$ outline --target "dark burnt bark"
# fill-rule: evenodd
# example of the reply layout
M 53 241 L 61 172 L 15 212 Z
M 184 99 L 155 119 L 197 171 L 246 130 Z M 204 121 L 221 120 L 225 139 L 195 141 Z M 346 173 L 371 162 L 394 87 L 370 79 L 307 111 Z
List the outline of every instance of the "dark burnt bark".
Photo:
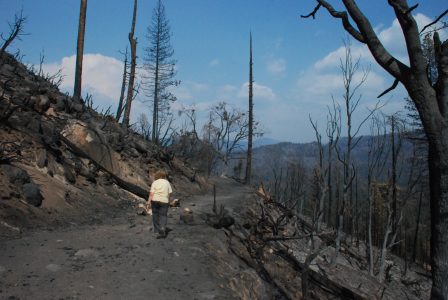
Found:
M 78 33 L 77 46 L 77 52 L 75 72 L 75 79 L 73 97 L 76 100 L 80 100 L 81 96 L 82 76 L 82 68 L 83 58 L 84 42 L 85 30 L 86 18 L 87 4 L 87 0 L 81 0 L 80 9 L 80 13 Z
M 132 102 L 134 95 L 135 69 L 136 71 L 136 58 L 137 58 L 136 54 L 137 40 L 134 36 L 135 26 L 136 22 L 137 6 L 137 0 L 134 0 L 134 4 L 133 17 L 132 21 L 131 30 L 128 36 L 130 44 L 131 52 L 131 67 L 130 71 L 128 88 L 126 102 L 125 113 L 123 119 L 123 125 L 129 126 L 131 108 L 132 106 Z
M 440 134 L 444 139 L 443 143 L 429 140 L 429 157 L 431 208 L 431 259 L 433 286 L 431 295 L 432 299 L 448 299 L 448 207 L 448 125 L 440 129 Z
M 125 105 L 123 105 L 127 82 L 127 78 L 128 72 L 127 73 L 128 65 L 128 52 L 126 47 L 126 49 L 124 63 L 124 68 L 123 72 L 122 85 L 120 95 L 119 102 L 117 110 L 116 117 L 117 122 L 119 122 L 120 119 L 123 112 L 124 106 Z
M 251 179 L 252 162 L 253 132 L 253 77 L 253 72 L 252 65 L 253 67 L 252 54 L 252 36 L 250 33 L 250 60 L 249 67 L 250 65 L 249 78 L 249 109 L 248 140 L 247 159 L 246 168 L 245 183 L 250 185 Z

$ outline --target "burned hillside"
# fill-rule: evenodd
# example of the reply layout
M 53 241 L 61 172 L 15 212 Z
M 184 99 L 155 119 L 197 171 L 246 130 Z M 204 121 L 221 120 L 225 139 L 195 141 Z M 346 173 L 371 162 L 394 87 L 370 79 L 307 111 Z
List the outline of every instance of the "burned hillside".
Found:
M 0 214 L 2 231 L 13 232 L 39 225 L 45 226 L 58 223 L 81 222 L 89 222 L 113 211 L 118 215 L 122 206 L 134 205 L 134 201 L 146 199 L 150 183 L 149 172 L 162 168 L 169 171 L 170 178 L 179 196 L 184 196 L 201 188 L 206 182 L 171 154 L 128 129 L 124 128 L 111 117 L 97 112 L 89 104 L 82 101 L 75 101 L 69 96 L 59 91 L 56 76 L 46 76 L 20 63 L 11 55 L 4 53 L 0 62 L 0 159 L 1 207 Z

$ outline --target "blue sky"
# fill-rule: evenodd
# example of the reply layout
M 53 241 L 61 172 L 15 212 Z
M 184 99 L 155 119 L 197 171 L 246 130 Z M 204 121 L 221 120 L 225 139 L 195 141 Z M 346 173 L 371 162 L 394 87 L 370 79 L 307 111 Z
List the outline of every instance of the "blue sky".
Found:
M 255 89 L 254 98 L 256 119 L 263 125 L 267 137 L 282 141 L 307 142 L 315 139 L 308 120 L 309 114 L 323 126 L 325 122 L 326 106 L 331 103 L 331 96 L 338 100 L 341 94 L 342 81 L 338 67 L 339 59 L 342 53 L 342 40 L 347 36 L 338 21 L 332 18 L 322 9 L 318 14 L 316 20 L 299 18 L 300 14 L 306 14 L 313 9 L 316 2 L 309 0 L 165 0 L 166 12 L 173 32 L 172 40 L 178 71 L 177 79 L 183 82 L 176 90 L 178 101 L 174 108 L 194 105 L 204 115 L 207 108 L 219 101 L 225 101 L 244 110 L 247 104 L 248 59 L 249 49 L 249 31 L 253 32 Z M 29 34 L 13 44 L 12 51 L 19 48 L 24 55 L 24 62 L 38 65 L 40 52 L 45 51 L 45 70 L 52 72 L 62 67 L 66 78 L 60 89 L 67 91 L 72 91 L 74 59 L 76 50 L 77 25 L 79 14 L 79 0 L 0 0 L 0 32 L 8 32 L 8 21 L 13 19 L 14 13 L 22 9 L 28 19 L 24 31 Z M 83 91 L 93 94 L 95 103 L 104 107 L 116 105 L 121 83 L 122 66 L 120 53 L 128 44 L 127 36 L 130 28 L 133 0 L 90 0 L 88 4 L 85 49 Z M 370 18 L 380 37 L 391 52 L 406 61 L 402 38 L 392 12 L 386 1 L 374 1 L 360 0 L 359 4 Z M 356 57 L 361 56 L 363 67 L 371 66 L 369 77 L 361 92 L 363 96 L 357 117 L 359 122 L 375 102 L 375 97 L 391 84 L 392 80 L 387 74 L 376 66 L 365 47 L 353 41 L 353 52 Z M 139 0 L 136 34 L 138 41 L 138 56 L 143 58 L 143 49 L 148 43 L 145 37 L 145 30 L 149 23 L 155 1 Z M 424 25 L 448 7 L 446 1 L 437 0 L 421 0 L 415 14 L 418 22 Z M 403 98 L 406 94 L 400 88 L 383 99 L 389 103 L 383 108 L 387 114 L 403 109 Z M 134 105 L 133 120 L 139 113 L 147 111 L 142 94 Z M 445 31 L 441 37 L 448 37 Z M 368 133 L 367 127 L 361 132 Z

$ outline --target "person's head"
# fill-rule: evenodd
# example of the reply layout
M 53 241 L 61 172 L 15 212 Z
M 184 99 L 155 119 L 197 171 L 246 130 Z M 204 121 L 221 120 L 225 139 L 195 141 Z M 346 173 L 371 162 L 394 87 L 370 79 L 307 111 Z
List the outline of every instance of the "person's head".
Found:
M 154 175 L 154 179 L 156 180 L 161 179 L 165 179 L 167 178 L 167 174 L 166 171 L 161 169 L 162 170 L 158 170 Z

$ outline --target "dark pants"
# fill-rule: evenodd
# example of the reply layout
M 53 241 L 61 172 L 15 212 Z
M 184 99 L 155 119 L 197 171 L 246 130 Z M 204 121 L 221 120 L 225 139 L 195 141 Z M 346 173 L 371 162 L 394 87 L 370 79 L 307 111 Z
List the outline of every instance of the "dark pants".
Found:
M 154 232 L 159 232 L 157 233 L 165 234 L 166 230 L 167 218 L 168 207 L 169 207 L 168 203 L 164 203 L 156 201 L 152 201 L 151 203 L 152 211 L 153 216 L 152 214 L 154 228 Z

